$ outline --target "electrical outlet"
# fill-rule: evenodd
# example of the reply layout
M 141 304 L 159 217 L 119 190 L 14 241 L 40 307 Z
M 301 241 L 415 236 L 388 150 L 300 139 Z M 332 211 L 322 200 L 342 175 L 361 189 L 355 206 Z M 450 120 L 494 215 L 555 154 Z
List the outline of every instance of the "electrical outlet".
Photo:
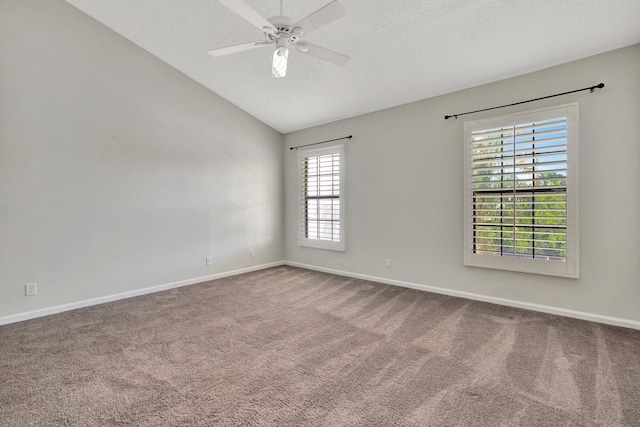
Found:
M 253 250 L 250 250 L 250 258 L 255 258 L 255 250 L 251 249 Z
M 386 268 L 391 268 L 392 266 L 392 260 L 390 259 L 386 259 Z
M 206 265 L 211 265 L 212 263 L 212 258 L 211 256 L 207 256 L 205 260 Z
M 26 296 L 32 296 L 37 294 L 37 284 L 35 283 L 29 283 L 25 285 L 25 292 Z

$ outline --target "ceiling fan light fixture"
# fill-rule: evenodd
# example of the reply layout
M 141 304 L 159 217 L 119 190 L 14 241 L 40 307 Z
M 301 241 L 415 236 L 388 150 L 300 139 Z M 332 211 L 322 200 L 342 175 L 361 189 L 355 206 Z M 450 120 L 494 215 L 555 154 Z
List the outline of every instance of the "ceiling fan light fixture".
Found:
M 281 46 L 276 48 L 273 55 L 272 72 L 272 78 L 278 78 L 286 76 L 287 64 L 288 60 L 288 56 L 289 50 L 285 47 Z

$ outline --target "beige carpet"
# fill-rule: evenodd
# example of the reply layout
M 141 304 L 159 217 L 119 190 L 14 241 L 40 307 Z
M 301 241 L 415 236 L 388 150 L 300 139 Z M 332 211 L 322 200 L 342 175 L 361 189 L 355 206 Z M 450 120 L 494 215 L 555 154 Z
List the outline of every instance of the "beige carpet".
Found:
M 640 331 L 614 327 L 347 278 L 290 267 L 280 267 L 0 327 L 0 426 L 188 426 L 231 425 L 284 426 L 640 426 Z

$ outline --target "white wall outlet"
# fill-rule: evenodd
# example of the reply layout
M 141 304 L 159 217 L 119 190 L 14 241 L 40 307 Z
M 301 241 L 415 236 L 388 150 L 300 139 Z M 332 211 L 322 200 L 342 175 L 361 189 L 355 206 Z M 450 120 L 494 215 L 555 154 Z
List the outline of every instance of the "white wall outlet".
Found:
M 391 268 L 392 266 L 392 260 L 388 258 L 387 260 L 386 258 L 386 268 Z
M 255 250 L 251 249 L 253 250 L 250 250 L 250 258 L 255 258 Z
M 211 265 L 212 263 L 212 258 L 211 256 L 207 256 L 205 260 L 206 265 Z
M 25 295 L 28 296 L 32 296 L 37 294 L 37 284 L 35 283 L 27 283 L 25 286 Z

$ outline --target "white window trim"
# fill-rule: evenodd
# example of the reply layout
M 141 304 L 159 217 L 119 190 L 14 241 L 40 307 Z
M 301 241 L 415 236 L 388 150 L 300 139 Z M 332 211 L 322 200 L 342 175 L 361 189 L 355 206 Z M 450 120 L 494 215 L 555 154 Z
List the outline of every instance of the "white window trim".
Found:
M 298 150 L 297 174 L 298 178 L 297 184 L 298 188 L 298 240 L 299 246 L 339 251 L 346 251 L 345 202 L 345 164 L 346 166 L 344 144 L 337 144 L 330 146 L 321 148 L 301 149 Z M 340 203 L 340 241 L 331 241 L 315 239 L 310 239 L 302 234 L 303 227 L 302 210 L 301 212 L 303 196 L 301 162 L 303 158 L 325 155 L 338 153 L 340 157 L 340 193 L 339 197 Z
M 579 181 L 578 164 L 578 133 L 579 129 L 578 114 L 578 103 L 567 104 L 468 122 L 464 122 L 464 168 L 465 172 L 464 235 L 464 265 L 469 266 L 513 271 L 570 278 L 579 279 L 579 244 L 578 185 Z M 527 259 L 477 254 L 473 253 L 473 213 L 471 163 L 471 151 L 468 146 L 472 131 L 484 126 L 498 126 L 502 123 L 536 121 L 547 115 L 559 115 L 566 115 L 567 119 L 567 262 L 559 262 L 535 259 Z M 526 116 L 536 117 L 534 119 Z

